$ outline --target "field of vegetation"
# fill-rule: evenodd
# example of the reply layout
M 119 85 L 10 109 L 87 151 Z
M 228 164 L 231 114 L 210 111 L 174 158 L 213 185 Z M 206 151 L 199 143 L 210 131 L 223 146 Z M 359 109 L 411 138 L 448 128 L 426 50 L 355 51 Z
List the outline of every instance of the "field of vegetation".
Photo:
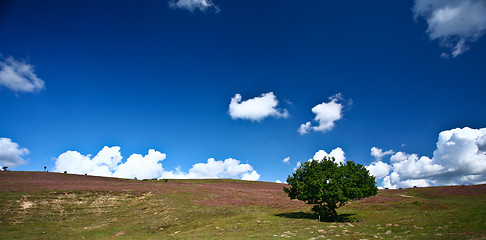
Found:
M 341 222 L 317 222 L 317 216 L 310 211 L 310 206 L 295 200 L 291 201 L 282 190 L 283 184 L 229 180 L 156 180 L 142 181 L 55 173 L 0 171 L 0 239 L 253 239 L 418 239 L 486 239 L 486 185 L 418 188 L 395 190 L 380 190 L 377 196 L 351 202 L 338 210 Z

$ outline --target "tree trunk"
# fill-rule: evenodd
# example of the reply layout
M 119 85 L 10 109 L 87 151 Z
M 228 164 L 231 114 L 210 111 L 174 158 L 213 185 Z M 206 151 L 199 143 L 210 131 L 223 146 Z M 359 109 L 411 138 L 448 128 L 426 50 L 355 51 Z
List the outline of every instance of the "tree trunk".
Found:
M 335 222 L 338 218 L 338 214 L 335 208 L 331 208 L 333 209 L 330 209 L 332 214 L 332 218 Z

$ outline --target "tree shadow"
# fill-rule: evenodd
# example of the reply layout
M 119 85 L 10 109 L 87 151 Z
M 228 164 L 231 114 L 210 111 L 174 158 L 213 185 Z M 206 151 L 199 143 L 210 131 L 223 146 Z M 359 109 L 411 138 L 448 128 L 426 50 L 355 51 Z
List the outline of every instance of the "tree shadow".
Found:
M 312 219 L 317 221 L 319 220 L 319 216 L 318 215 L 314 213 L 302 212 L 288 212 L 290 213 L 285 213 L 275 214 L 275 216 L 294 219 Z M 337 218 L 338 219 L 332 220 L 321 218 L 321 222 L 356 222 L 357 220 L 354 216 L 356 215 L 354 214 L 339 214 Z
M 287 213 L 283 213 L 277 214 L 275 216 L 288 218 L 295 219 L 318 219 L 318 215 L 314 213 L 298 212 L 291 212 Z

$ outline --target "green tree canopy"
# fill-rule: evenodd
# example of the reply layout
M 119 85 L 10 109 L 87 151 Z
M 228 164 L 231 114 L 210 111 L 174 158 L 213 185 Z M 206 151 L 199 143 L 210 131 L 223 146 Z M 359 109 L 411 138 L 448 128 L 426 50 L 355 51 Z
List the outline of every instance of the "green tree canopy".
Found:
M 368 170 L 362 165 L 348 160 L 346 164 L 336 163 L 334 158 L 325 157 L 323 160 L 311 160 L 304 163 L 291 175 L 288 177 L 287 182 L 291 187 L 283 189 L 288 194 L 291 199 L 297 199 L 305 202 L 308 204 L 314 204 L 312 210 L 321 216 L 330 220 L 336 220 L 338 216 L 336 209 L 344 205 L 350 200 L 363 198 L 376 195 L 377 191 L 375 177 L 370 175 Z

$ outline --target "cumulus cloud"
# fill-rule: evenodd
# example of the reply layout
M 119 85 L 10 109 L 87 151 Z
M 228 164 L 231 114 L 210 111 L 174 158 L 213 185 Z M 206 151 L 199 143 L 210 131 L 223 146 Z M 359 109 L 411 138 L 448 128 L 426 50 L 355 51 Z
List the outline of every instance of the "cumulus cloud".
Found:
M 91 160 L 90 155 L 83 155 L 76 151 L 66 151 L 59 156 L 56 160 L 54 170 L 56 172 L 61 172 L 66 171 L 70 173 L 81 174 L 87 173 L 91 174 L 95 166 L 94 162 Z
M 314 121 L 318 123 L 315 127 L 312 125 L 311 121 L 304 123 L 299 127 L 298 132 L 302 135 L 307 133 L 312 130 L 315 131 L 325 132 L 331 130 L 334 126 L 336 121 L 342 118 L 343 104 L 339 102 L 342 98 L 341 94 L 337 94 L 331 97 L 330 96 L 330 101 L 319 104 L 312 108 L 312 112 L 316 115 Z
M 431 186 L 431 184 L 430 180 L 426 179 L 405 179 L 407 180 L 400 179 L 400 177 L 396 172 L 392 172 L 390 175 L 386 176 L 383 180 L 382 187 L 379 188 L 388 188 L 392 189 L 403 188 L 409 188 L 417 186 L 418 187 L 422 187 Z
M 244 173 L 242 176 L 241 180 L 252 181 L 256 181 L 260 178 L 260 174 L 259 174 L 255 171 L 250 172 L 252 173 Z
M 187 10 L 191 12 L 193 12 L 196 10 L 204 11 L 211 10 L 215 10 L 213 11 L 218 12 L 220 11 L 219 7 L 214 4 L 211 0 L 180 0 L 174 1 L 176 0 L 172 0 L 168 2 L 169 6 L 174 9 L 182 9 Z
M 95 166 L 101 166 L 105 165 L 110 169 L 115 169 L 115 168 L 121 161 L 123 157 L 121 155 L 120 151 L 120 147 L 117 146 L 113 147 L 109 147 L 105 146 L 92 160 Z
M 229 158 L 223 161 L 217 161 L 211 158 L 205 163 L 200 163 L 194 164 L 187 174 L 182 172 L 179 167 L 172 171 L 166 171 L 162 165 L 162 161 L 166 159 L 166 154 L 152 149 L 144 156 L 140 154 L 132 154 L 124 163 L 118 146 L 110 147 L 105 146 L 93 159 L 90 155 L 83 155 L 76 151 L 67 151 L 59 156 L 56 160 L 54 170 L 56 172 L 63 172 L 101 176 L 126 178 L 149 179 L 155 178 L 186 179 L 191 178 L 195 179 L 208 178 L 236 178 L 254 181 L 258 180 L 261 176 L 248 164 L 243 164 L 239 161 L 235 159 Z
M 438 40 L 441 45 L 450 49 L 450 53 L 443 53 L 442 56 L 446 57 L 450 56 L 455 57 L 461 54 L 470 48 L 470 43 L 475 42 L 483 36 L 486 29 L 486 1 L 482 0 L 416 0 L 413 9 L 414 14 L 416 18 L 422 17 L 426 20 L 428 25 L 427 34 L 431 40 Z
M 298 132 L 302 135 L 308 133 L 311 128 L 312 128 L 311 123 L 310 121 L 302 124 L 301 124 L 298 130 Z
M 189 174 L 191 174 L 196 178 L 233 178 L 253 170 L 253 168 L 248 164 L 240 164 L 240 161 L 230 158 L 223 161 L 217 161 L 213 158 L 209 158 L 207 163 L 200 163 L 196 164 L 190 169 Z
M 287 157 L 283 159 L 282 162 L 286 164 L 289 164 L 290 158 L 291 157 Z
M 370 165 L 365 167 L 369 170 L 369 171 L 371 175 L 375 176 L 377 178 L 382 178 L 388 175 L 391 169 L 391 166 L 381 161 L 377 161 L 373 163 Z
M 383 151 L 384 150 L 376 147 L 372 147 L 371 150 L 371 156 L 372 156 L 378 161 L 380 161 L 384 156 L 393 154 L 394 152 L 393 150 Z
M 477 129 L 466 128 L 458 128 L 441 132 L 436 145 L 437 147 L 433 154 L 432 158 L 415 154 L 410 154 L 403 152 L 398 152 L 390 156 L 390 164 L 379 161 L 373 163 L 366 168 L 381 181 L 381 187 L 390 188 L 406 188 L 416 186 L 421 187 L 425 186 L 448 185 L 471 184 L 482 184 L 486 183 L 486 128 Z
M 128 178 L 132 178 L 136 177 L 140 179 L 145 179 L 158 178 L 162 174 L 163 170 L 161 162 L 166 158 L 166 154 L 150 149 L 147 155 L 143 156 L 139 154 L 133 154 L 129 157 L 125 163 L 119 165 L 115 168 L 116 170 L 113 176 L 115 177 Z
M 18 93 L 19 92 L 34 92 L 39 91 L 45 88 L 45 84 L 43 80 L 37 77 L 37 76 L 34 72 L 34 66 L 23 61 L 18 61 L 12 57 L 9 57 L 3 61 L 0 61 L 0 87 L 4 87 Z
M 136 177 L 142 179 L 157 177 L 161 172 L 162 165 L 158 162 L 165 159 L 165 155 L 157 151 L 150 149 L 147 155 L 143 156 L 139 154 L 132 154 L 123 164 L 119 146 L 109 147 L 105 146 L 95 157 L 91 158 L 91 155 L 83 155 L 76 151 L 67 151 L 59 156 L 56 160 L 54 170 L 56 172 L 65 172 L 79 174 L 86 174 L 100 176 L 127 178 L 132 178 Z
M 276 183 L 283 183 L 279 180 L 276 180 Z
M 437 144 L 437 148 L 434 152 L 434 160 L 447 166 L 449 172 L 456 172 L 460 173 L 463 172 L 469 174 L 483 174 L 486 170 L 486 155 L 485 151 L 486 128 L 478 129 L 466 128 L 460 129 L 461 128 L 440 132 Z
M 320 161 L 324 159 L 326 157 L 334 158 L 335 162 L 338 163 L 342 163 L 344 164 L 346 157 L 345 159 L 345 154 L 342 148 L 338 147 L 334 149 L 329 153 L 323 150 L 318 150 L 311 159 L 307 160 L 310 161 Z M 294 168 L 294 172 L 295 171 L 300 167 L 302 163 L 299 161 Z
M 14 142 L 12 142 L 12 140 L 8 138 L 0 138 L 0 165 L 12 168 L 10 167 L 15 167 L 26 163 L 26 160 L 23 159 L 22 156 L 29 154 L 29 150 L 25 148 L 20 148 L 19 144 Z
M 344 164 L 345 158 L 345 154 L 342 148 L 338 147 L 334 149 L 328 154 L 326 151 L 322 150 L 317 151 L 312 159 L 309 160 L 314 160 L 319 161 L 323 159 L 325 158 L 323 157 L 330 157 L 335 159 L 335 162 Z
M 286 109 L 277 109 L 278 101 L 276 97 L 273 92 L 268 92 L 270 93 L 265 93 L 258 97 L 242 101 L 242 96 L 239 94 L 235 94 L 235 96 L 231 99 L 229 107 L 229 113 L 232 119 L 243 119 L 255 121 L 260 121 L 267 117 L 273 116 L 278 118 L 281 117 L 287 118 L 290 115 Z
M 209 158 L 207 163 L 198 163 L 192 166 L 192 168 L 186 173 L 182 172 L 179 167 L 174 171 L 163 171 L 161 178 L 170 179 L 192 179 L 215 178 L 239 178 L 242 180 L 250 180 L 255 181 L 259 179 L 260 175 L 255 171 L 254 171 L 252 166 L 248 164 L 243 164 L 238 160 L 230 158 L 223 161 L 217 161 L 213 158 Z
M 402 178 L 407 179 L 411 179 L 423 177 L 428 177 L 437 173 L 444 168 L 439 164 L 434 163 L 434 161 L 428 157 L 424 156 L 420 157 L 416 154 L 407 154 L 403 153 L 403 158 L 393 163 L 393 168 L 395 172 L 399 174 Z
M 392 167 L 388 164 L 381 161 L 381 159 L 385 156 L 393 154 L 394 152 L 393 150 L 383 151 L 384 150 L 376 147 L 372 147 L 371 150 L 371 155 L 376 159 L 373 163 L 366 167 L 370 173 L 372 175 L 379 179 L 384 177 L 388 175 Z

